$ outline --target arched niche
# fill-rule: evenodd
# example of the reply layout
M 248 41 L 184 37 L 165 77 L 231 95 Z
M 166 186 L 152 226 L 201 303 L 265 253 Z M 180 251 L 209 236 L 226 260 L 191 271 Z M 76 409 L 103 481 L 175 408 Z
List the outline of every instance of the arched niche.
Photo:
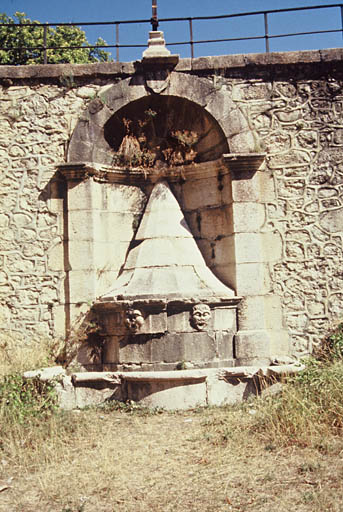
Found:
M 223 154 L 228 152 L 228 144 L 223 130 L 211 114 L 197 104 L 187 99 L 174 96 L 149 95 L 125 105 L 110 117 L 104 126 L 104 139 L 110 148 L 116 155 L 123 145 L 123 140 L 127 137 L 133 145 L 132 151 L 136 150 L 151 157 L 149 162 L 140 162 L 142 166 L 167 165 L 175 165 L 204 162 L 219 159 Z M 179 152 L 178 159 L 175 153 Z
M 139 74 L 119 82 L 100 91 L 97 98 L 90 102 L 88 109 L 84 112 L 76 126 L 71 139 L 67 156 L 68 162 L 90 162 L 107 165 L 111 165 L 112 159 L 110 152 L 111 147 L 106 140 L 104 130 L 107 122 L 122 109 L 138 100 L 163 102 L 162 98 L 172 98 L 164 100 L 166 105 L 178 101 L 174 98 L 182 99 L 184 103 L 188 101 L 195 105 L 192 110 L 201 109 L 204 117 L 208 116 L 213 119 L 225 138 L 228 150 L 232 153 L 254 153 L 256 144 L 254 136 L 243 114 L 231 98 L 229 92 L 216 88 L 215 83 L 210 80 L 180 73 L 172 72 L 166 80 L 164 88 L 160 94 L 151 93 L 144 76 Z

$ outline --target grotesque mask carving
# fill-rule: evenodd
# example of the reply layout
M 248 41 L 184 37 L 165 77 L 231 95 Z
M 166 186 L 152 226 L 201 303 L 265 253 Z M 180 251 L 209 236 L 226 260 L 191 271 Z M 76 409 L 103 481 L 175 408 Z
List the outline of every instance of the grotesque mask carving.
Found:
M 191 315 L 191 321 L 194 328 L 200 331 L 206 330 L 208 328 L 210 320 L 211 320 L 211 312 L 210 307 L 206 304 L 198 304 L 193 307 Z
M 128 309 L 126 312 L 124 323 L 126 327 L 130 332 L 134 334 L 140 331 L 140 330 L 144 323 L 144 319 L 143 315 L 141 311 L 137 309 Z

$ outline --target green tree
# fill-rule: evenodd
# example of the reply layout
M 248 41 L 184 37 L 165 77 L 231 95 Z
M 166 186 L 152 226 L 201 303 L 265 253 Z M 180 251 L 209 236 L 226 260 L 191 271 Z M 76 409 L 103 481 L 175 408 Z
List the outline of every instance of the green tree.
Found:
M 44 25 L 38 21 L 33 21 L 26 17 L 26 13 L 16 12 L 12 18 L 0 12 L 0 64 L 16 65 L 35 64 L 39 64 L 44 62 L 43 40 L 44 36 Z M 78 27 L 72 26 L 58 26 L 55 28 L 47 27 L 47 47 L 52 48 L 47 51 L 47 63 L 76 63 L 103 62 L 112 61 L 110 53 L 102 49 L 101 46 L 106 45 L 104 39 L 98 38 L 95 48 L 86 48 L 91 45 L 87 40 L 85 32 Z M 70 47 L 81 46 L 82 48 L 72 48 Z

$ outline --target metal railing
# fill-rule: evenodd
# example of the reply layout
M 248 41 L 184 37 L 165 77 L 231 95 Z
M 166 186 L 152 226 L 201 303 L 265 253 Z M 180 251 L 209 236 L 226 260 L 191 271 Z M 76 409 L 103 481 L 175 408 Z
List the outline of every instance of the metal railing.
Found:
M 120 44 L 120 26 L 130 24 L 139 24 L 144 23 L 151 24 L 153 29 L 156 29 L 158 25 L 169 22 L 188 22 L 189 36 L 189 40 L 183 41 L 167 42 L 168 46 L 189 45 L 190 49 L 191 58 L 194 58 L 194 45 L 229 42 L 264 40 L 265 52 L 270 52 L 270 40 L 278 38 L 282 38 L 309 35 L 341 33 L 343 39 L 343 3 L 279 9 L 257 11 L 213 16 L 179 17 L 158 19 L 156 24 L 156 18 L 99 22 L 52 23 L 41 24 L 33 23 L 16 24 L 2 23 L 0 26 L 6 26 L 19 28 L 31 26 L 43 29 L 43 46 L 21 47 L 0 47 L 0 50 L 9 51 L 31 51 L 33 50 L 43 52 L 44 58 L 44 63 L 48 64 L 48 50 L 98 49 L 115 49 L 116 57 L 116 61 L 120 60 L 119 50 L 122 48 L 146 48 L 147 43 L 141 44 Z M 273 14 L 282 13 L 289 13 L 299 11 L 303 11 L 318 10 L 319 9 L 339 9 L 340 17 L 340 28 L 323 30 L 319 30 L 274 34 L 270 34 L 269 29 L 269 16 Z M 214 39 L 194 39 L 194 22 L 199 21 L 221 20 L 225 19 L 253 17 L 251 16 L 262 16 L 264 23 L 264 33 L 256 36 L 238 37 L 233 37 Z M 49 27 L 67 26 L 72 27 L 105 26 L 107 25 L 114 26 L 115 44 L 78 46 L 49 46 L 47 43 Z

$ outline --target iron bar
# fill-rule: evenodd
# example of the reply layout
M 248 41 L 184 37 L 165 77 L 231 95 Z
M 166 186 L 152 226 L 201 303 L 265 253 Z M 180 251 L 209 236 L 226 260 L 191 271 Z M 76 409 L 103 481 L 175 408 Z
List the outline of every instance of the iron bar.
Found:
M 119 25 L 120 24 L 116 23 L 116 61 L 119 62 L 119 46 L 120 48 L 119 41 Z
M 169 42 L 168 46 L 183 45 L 190 45 L 191 49 L 191 57 L 194 58 L 194 45 L 198 44 L 228 42 L 239 41 L 258 40 L 265 39 L 265 44 L 266 52 L 270 52 L 270 39 L 285 37 L 290 37 L 306 35 L 324 34 L 341 32 L 343 39 L 343 3 L 279 9 L 230 14 L 226 15 L 168 18 L 162 18 L 158 21 L 157 12 L 157 0 L 152 0 L 152 19 L 127 20 L 99 22 L 57 23 L 47 23 L 43 25 L 43 43 L 41 46 L 29 47 L 2 47 L 1 50 L 18 50 L 16 51 L 38 50 L 43 51 L 44 59 L 45 64 L 48 60 L 48 50 L 73 49 L 77 49 L 81 48 L 88 49 L 100 48 L 109 49 L 116 48 L 116 60 L 119 61 L 119 48 L 146 48 L 146 44 L 119 44 L 119 24 L 152 23 L 153 30 L 157 30 L 159 22 L 184 21 L 188 21 L 190 36 L 190 41 Z M 268 18 L 269 14 L 320 9 L 326 9 L 329 8 L 340 8 L 341 20 L 341 28 L 337 29 L 279 34 L 269 35 Z M 233 38 L 212 39 L 204 40 L 194 40 L 193 27 L 193 21 L 204 20 L 214 20 L 252 16 L 263 15 L 264 19 L 264 35 Z M 115 25 L 116 41 L 114 45 L 106 45 L 68 46 L 51 47 L 47 45 L 48 27 L 55 26 L 81 26 L 108 25 Z M 23 26 L 32 26 L 37 27 L 37 23 L 13 24 L 14 23 L 7 24 L 5 23 L 0 26 L 9 26 L 13 29 L 15 26 L 19 29 Z
M 203 20 L 207 20 L 222 19 L 258 15 L 262 15 L 266 12 L 270 14 L 286 12 L 291 12 L 303 10 L 323 9 L 330 8 L 340 8 L 343 6 L 342 2 L 337 4 L 319 5 L 313 6 L 277 9 L 265 11 L 255 11 L 222 15 L 209 16 L 187 17 L 160 18 L 158 22 L 184 21 L 188 21 L 190 18 L 192 21 Z M 47 26 L 81 26 L 108 25 L 112 25 L 117 23 L 122 24 L 147 23 L 151 23 L 151 19 L 137 19 L 133 20 L 115 20 L 103 22 L 79 22 L 75 23 L 69 22 L 47 23 Z M 3 26 L 9 26 L 13 27 L 16 26 L 20 27 L 20 24 L 6 23 L 0 25 Z M 30 26 L 37 26 L 37 23 L 25 23 L 25 27 Z
M 191 53 L 191 58 L 194 59 L 194 50 L 193 33 L 193 29 L 192 20 L 190 17 L 189 22 L 190 39 Z
M 269 44 L 268 25 L 268 13 L 266 12 L 264 12 L 264 22 L 265 34 L 264 39 L 265 37 L 265 43 L 266 53 L 269 53 L 270 49 Z
M 152 0 L 152 16 L 151 20 L 152 30 L 157 32 L 159 23 L 158 24 L 157 7 L 157 0 Z
M 44 57 L 44 64 L 47 64 L 47 33 L 48 27 L 45 23 L 43 30 L 43 39 Z

